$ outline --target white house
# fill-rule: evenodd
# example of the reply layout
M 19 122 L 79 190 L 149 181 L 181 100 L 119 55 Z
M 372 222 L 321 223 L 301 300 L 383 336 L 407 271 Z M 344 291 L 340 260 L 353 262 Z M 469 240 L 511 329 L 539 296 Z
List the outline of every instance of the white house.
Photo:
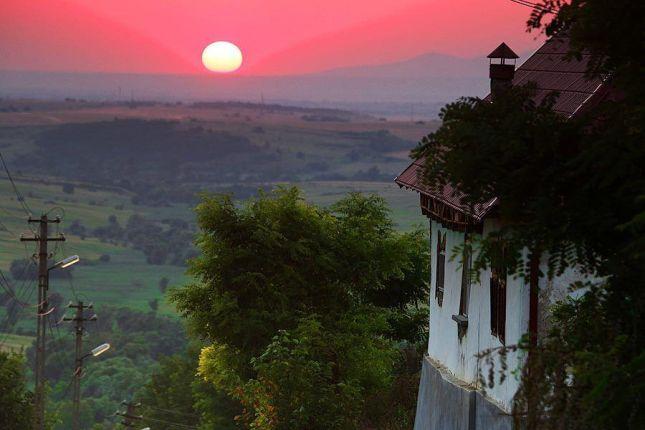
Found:
M 449 185 L 441 189 L 421 182 L 424 160 L 416 160 L 394 180 L 400 186 L 419 193 L 422 213 L 430 219 L 431 277 L 429 339 L 418 396 L 415 430 L 436 430 L 513 429 L 513 421 L 510 415 L 513 398 L 519 386 L 519 377 L 515 371 L 520 369 L 526 357 L 522 351 L 508 354 L 506 375 L 502 383 L 497 377 L 495 387 L 483 389 L 479 381 L 479 375 L 488 376 L 488 366 L 478 355 L 483 351 L 516 344 L 527 334 L 535 340 L 541 323 L 539 311 L 545 309 L 553 294 L 544 294 L 550 291 L 562 291 L 579 277 L 572 269 L 557 279 L 547 280 L 538 276 L 538 269 L 545 271 L 544 261 L 532 260 L 527 250 L 524 257 L 531 262 L 530 278 L 508 276 L 503 269 L 494 268 L 481 272 L 473 280 L 463 266 L 467 267 L 473 256 L 451 260 L 453 253 L 470 235 L 485 235 L 501 227 L 495 211 L 501 202 L 496 198 L 472 208 L 462 203 L 463 194 Z M 493 104 L 496 92 L 510 85 L 519 85 L 532 81 L 537 85 L 536 102 L 554 91 L 560 92 L 553 110 L 567 117 L 573 117 L 608 96 L 608 86 L 598 79 L 587 80 L 585 73 L 588 57 L 584 54 L 582 60 L 567 60 L 568 39 L 561 37 L 549 40 L 516 70 L 514 63 L 517 56 L 507 45 L 502 44 L 490 54 L 491 93 L 486 99 Z M 499 358 L 494 351 L 492 357 L 496 361 L 496 372 L 500 371 Z

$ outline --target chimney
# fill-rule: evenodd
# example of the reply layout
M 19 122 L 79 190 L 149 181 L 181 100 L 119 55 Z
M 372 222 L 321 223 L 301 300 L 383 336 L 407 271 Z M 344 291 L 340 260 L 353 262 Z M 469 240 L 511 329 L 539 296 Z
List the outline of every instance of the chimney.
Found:
M 489 75 L 491 80 L 491 101 L 494 101 L 495 97 L 503 92 L 511 86 L 515 71 L 515 60 L 520 57 L 512 51 L 505 43 L 501 43 L 496 49 L 487 56 L 490 61 Z M 513 60 L 513 64 L 506 64 L 506 60 Z

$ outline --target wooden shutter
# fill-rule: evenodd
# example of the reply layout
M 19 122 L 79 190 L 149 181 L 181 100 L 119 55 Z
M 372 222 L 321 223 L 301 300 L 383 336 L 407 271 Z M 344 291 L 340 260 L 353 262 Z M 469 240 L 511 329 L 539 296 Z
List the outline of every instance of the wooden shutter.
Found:
M 497 337 L 504 345 L 505 341 L 506 302 L 506 290 L 507 276 L 505 264 L 505 251 L 503 248 L 500 253 L 500 261 L 495 263 L 491 269 L 490 290 L 490 312 L 491 334 Z
M 441 233 L 439 230 L 437 233 L 437 256 L 436 279 L 436 287 L 435 294 L 439 306 L 442 306 L 443 298 L 444 294 L 445 274 L 446 245 L 446 233 Z
M 505 344 L 505 333 L 506 311 L 506 271 L 504 268 L 503 274 L 500 278 L 498 288 L 498 330 L 497 328 L 498 337 L 502 344 Z
M 470 288 L 470 264 L 471 256 L 469 251 L 467 247 L 464 250 L 462 265 L 462 275 L 461 290 L 460 303 L 459 314 L 466 316 L 468 313 L 468 307 Z M 465 246 L 467 243 L 468 235 L 466 232 L 465 237 Z

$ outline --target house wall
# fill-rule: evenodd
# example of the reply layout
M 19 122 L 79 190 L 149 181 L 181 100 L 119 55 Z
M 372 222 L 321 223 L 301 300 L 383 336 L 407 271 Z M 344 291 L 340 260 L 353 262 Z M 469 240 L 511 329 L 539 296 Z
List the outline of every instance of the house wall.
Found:
M 511 373 L 521 367 L 525 353 L 521 351 L 507 353 L 507 367 L 504 383 L 499 380 L 501 366 L 499 353 L 495 349 L 502 346 L 501 341 L 490 333 L 490 289 L 489 282 L 491 274 L 489 269 L 480 273 L 478 280 L 471 282 L 468 310 L 468 327 L 464 335 L 460 338 L 458 332 L 458 325 L 451 317 L 459 313 L 462 277 L 461 260 L 459 256 L 452 258 L 457 247 L 464 244 L 464 233 L 445 228 L 439 223 L 431 221 L 431 283 L 428 355 L 458 379 L 481 390 L 478 382 L 480 374 L 488 379 L 489 367 L 484 360 L 476 356 L 481 352 L 492 348 L 491 356 L 497 376 L 493 387 L 486 387 L 485 392 L 487 398 L 496 403 L 505 411 L 510 412 L 513 397 L 519 385 L 519 379 Z M 528 330 L 529 314 L 529 285 L 523 278 L 508 276 L 507 280 L 506 313 L 506 345 L 516 345 Z M 439 231 L 447 233 L 444 295 L 442 306 L 438 305 L 436 297 L 436 259 L 437 239 Z M 498 228 L 494 220 L 486 220 L 482 234 L 486 234 Z
M 414 430 L 427 430 L 461 429 L 466 430 L 510 430 L 515 428 L 511 415 L 513 398 L 519 387 L 519 372 L 526 357 L 525 351 L 509 352 L 506 356 L 505 382 L 500 382 L 501 358 L 497 351 L 502 345 L 499 339 L 491 334 L 490 313 L 490 270 L 481 271 L 476 279 L 471 280 L 468 308 L 468 328 L 460 338 L 457 322 L 451 318 L 459 312 L 461 295 L 462 273 L 460 247 L 464 242 L 464 233 L 448 229 L 434 221 L 430 221 L 431 278 L 428 355 L 424 360 L 419 389 Z M 505 346 L 516 345 L 529 328 L 530 285 L 523 278 L 507 276 Z M 576 281 L 597 283 L 603 280 L 582 273 L 574 268 L 568 268 L 561 275 L 551 278 L 539 277 L 538 331 L 543 334 L 549 324 L 551 304 L 570 296 L 575 297 L 584 294 L 584 289 L 575 293 L 569 292 L 569 286 Z M 446 233 L 446 254 L 444 292 L 442 306 L 438 305 L 436 294 L 436 270 L 438 232 Z M 477 357 L 482 351 L 492 350 L 490 356 L 495 373 L 494 387 L 481 385 L 480 374 L 487 383 L 490 366 L 484 358 Z M 485 220 L 482 233 L 485 235 L 500 228 L 496 220 Z M 543 274 L 547 273 L 548 255 L 542 255 L 540 269 Z M 528 261 L 528 252 L 524 252 L 524 260 Z
M 486 399 L 499 406 L 502 411 L 510 413 L 514 396 L 519 386 L 519 371 L 526 357 L 526 351 L 507 352 L 504 382 L 500 382 L 501 362 L 499 351 L 502 342 L 490 332 L 490 268 L 480 272 L 477 279 L 471 280 L 468 308 L 468 327 L 463 335 L 459 336 L 457 322 L 451 317 L 459 313 L 462 278 L 461 256 L 458 251 L 464 243 L 464 233 L 446 228 L 436 221 L 430 221 L 431 280 L 428 353 L 429 359 L 441 366 L 444 372 L 452 375 L 458 380 L 485 395 Z M 506 293 L 506 321 L 505 346 L 517 345 L 529 328 L 529 317 L 530 285 L 523 277 L 508 275 Z M 571 294 L 568 286 L 577 281 L 601 282 L 601 279 L 585 275 L 575 268 L 568 268 L 560 275 L 550 279 L 544 276 L 540 277 L 539 284 L 540 295 L 538 317 L 540 333 L 544 333 L 549 324 L 549 309 L 553 303 L 568 296 L 579 296 L 584 290 Z M 446 234 L 446 254 L 444 292 L 442 306 L 438 305 L 436 294 L 436 268 L 438 231 Z M 490 356 L 496 376 L 494 386 L 481 387 L 480 374 L 487 383 L 490 366 L 485 359 L 477 357 L 481 352 L 491 350 Z M 483 227 L 484 236 L 500 228 L 496 219 L 485 220 Z M 542 255 L 540 270 L 546 275 L 548 256 Z M 523 256 L 528 262 L 528 250 Z

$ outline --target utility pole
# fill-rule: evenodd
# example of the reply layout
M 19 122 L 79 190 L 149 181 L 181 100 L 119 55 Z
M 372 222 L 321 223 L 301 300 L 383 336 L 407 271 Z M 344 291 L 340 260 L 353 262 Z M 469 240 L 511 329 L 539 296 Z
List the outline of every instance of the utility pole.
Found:
M 82 374 L 83 356 L 82 343 L 82 339 L 84 332 L 84 328 L 83 323 L 86 321 L 96 321 L 96 314 L 89 318 L 84 318 L 84 310 L 93 308 L 93 304 L 84 305 L 82 301 L 77 301 L 79 302 L 75 305 L 70 302 L 68 308 L 76 308 L 76 313 L 75 317 L 69 318 L 63 318 L 64 321 L 75 321 L 75 359 L 73 401 L 73 430 L 79 430 L 80 422 L 80 382 Z
M 144 416 L 136 415 L 136 408 L 142 405 L 139 403 L 135 403 L 131 401 L 123 401 L 122 404 L 126 406 L 126 412 L 117 411 L 116 414 L 123 417 L 121 424 L 126 428 L 130 429 L 135 427 L 136 421 L 142 420 Z
M 45 365 L 45 346 L 46 326 L 48 310 L 48 289 L 49 277 L 48 260 L 49 256 L 48 251 L 48 242 L 53 241 L 65 241 L 64 236 L 60 235 L 52 238 L 48 237 L 48 225 L 51 223 L 60 223 L 60 218 L 56 218 L 52 220 L 48 219 L 47 215 L 43 215 L 39 218 L 29 218 L 28 223 L 39 223 L 39 232 L 32 237 L 27 238 L 23 237 L 19 238 L 23 242 L 38 242 L 39 247 L 38 256 L 38 290 L 36 348 L 35 378 L 36 380 L 34 402 L 35 407 L 34 416 L 34 428 L 37 430 L 43 430 L 45 422 L 45 377 L 44 373 Z

